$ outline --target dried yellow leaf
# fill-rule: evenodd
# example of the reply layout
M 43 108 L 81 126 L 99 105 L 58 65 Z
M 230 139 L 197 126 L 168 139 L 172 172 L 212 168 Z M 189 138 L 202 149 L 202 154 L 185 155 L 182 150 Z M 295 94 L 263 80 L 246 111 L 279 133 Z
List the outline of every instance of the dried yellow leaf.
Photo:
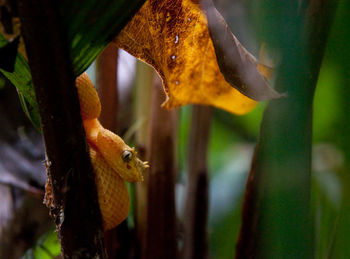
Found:
M 162 79 L 167 99 L 162 105 L 166 108 L 176 107 L 188 104 L 196 104 L 211 105 L 236 114 L 243 114 L 249 111 L 256 105 L 255 101 L 245 96 L 235 89 L 226 81 L 219 68 L 213 44 L 209 33 L 207 19 L 204 12 L 200 8 L 198 1 L 190 0 L 148 0 L 113 42 L 119 47 L 154 67 Z

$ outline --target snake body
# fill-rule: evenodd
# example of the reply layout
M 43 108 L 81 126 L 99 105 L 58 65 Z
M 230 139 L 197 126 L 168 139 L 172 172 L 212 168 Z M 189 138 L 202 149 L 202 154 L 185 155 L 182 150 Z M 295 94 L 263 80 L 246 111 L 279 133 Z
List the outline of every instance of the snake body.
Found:
M 123 221 L 127 217 L 129 209 L 129 194 L 124 180 L 130 182 L 138 182 L 143 181 L 143 172 L 148 166 L 147 162 L 143 162 L 137 158 L 134 148 L 130 148 L 119 136 L 104 128 L 97 119 L 101 111 L 101 105 L 96 91 L 91 81 L 86 73 L 84 73 L 76 79 L 76 85 L 78 92 L 81 114 L 83 119 L 86 136 L 90 149 L 90 156 L 94 171 L 99 204 L 102 216 L 104 230 L 112 229 Z
M 128 216 L 129 208 L 129 195 L 125 181 L 132 182 L 138 182 L 143 181 L 143 173 L 145 169 L 149 167 L 147 162 L 143 162 L 137 158 L 134 148 L 130 148 L 120 137 L 102 126 L 97 119 L 101 111 L 101 104 L 97 93 L 91 81 L 85 72 L 76 79 L 76 84 L 80 105 L 80 109 L 86 134 L 87 142 L 89 146 L 90 157 L 94 172 L 96 186 L 99 204 L 103 222 L 103 227 L 105 231 L 113 228 L 119 224 Z M 49 178 L 46 185 L 45 203 L 48 207 L 52 207 L 53 200 L 51 184 Z

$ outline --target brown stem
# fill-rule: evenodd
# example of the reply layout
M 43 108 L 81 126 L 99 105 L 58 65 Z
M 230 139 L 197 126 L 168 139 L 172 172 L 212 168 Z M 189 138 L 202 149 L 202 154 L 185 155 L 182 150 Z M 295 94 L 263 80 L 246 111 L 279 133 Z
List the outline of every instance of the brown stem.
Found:
M 117 130 L 117 118 L 119 102 L 118 101 L 118 89 L 117 85 L 118 71 L 118 48 L 111 44 L 105 48 L 96 61 L 96 83 L 102 107 L 99 119 L 102 125 L 106 128 L 114 132 Z M 106 250 L 109 258 L 128 258 L 130 250 L 130 234 L 126 220 L 117 227 L 104 233 Z
M 27 0 L 18 0 L 19 13 L 22 25 L 22 31 L 24 38 L 35 89 L 36 96 L 39 108 L 47 158 L 48 174 L 51 181 L 54 198 L 52 213 L 56 223 L 62 251 L 62 257 L 67 258 L 105 258 L 103 242 L 103 233 L 101 225 L 101 216 L 98 204 L 93 172 L 89 156 L 81 117 L 78 97 L 75 85 L 75 78 L 70 60 L 66 38 L 58 11 L 59 7 L 59 1 Z
M 176 167 L 175 150 L 177 123 L 177 110 L 168 111 L 159 107 L 165 98 L 164 93 L 161 89 L 161 80 L 156 76 L 152 94 L 151 127 L 150 144 L 148 156 L 151 167 L 149 171 L 147 191 L 146 223 L 146 245 L 143 247 L 142 258 L 152 259 L 157 258 L 167 258 L 169 259 L 177 257 L 176 224 L 175 203 L 175 197 L 174 193 L 175 185 Z
M 140 61 L 137 61 L 136 66 L 135 99 L 135 119 L 134 123 L 141 125 L 135 135 L 135 139 L 140 158 L 145 161 L 147 156 L 148 158 L 149 146 L 150 119 L 152 100 L 152 88 L 155 74 L 153 68 Z M 136 246 L 135 248 L 136 258 L 140 258 L 143 249 L 146 245 L 146 230 L 147 224 L 146 215 L 147 201 L 148 175 L 147 172 L 144 176 L 145 179 L 143 183 L 139 183 L 135 184 L 135 202 L 134 211 Z
M 107 252 L 108 258 L 124 258 L 126 259 L 130 257 L 131 241 L 130 232 L 128 227 L 128 223 L 125 219 L 122 223 L 115 228 L 104 233 L 105 240 L 105 244 Z
M 99 119 L 102 125 L 106 128 L 112 131 L 115 131 L 117 126 L 117 115 L 118 101 L 117 80 L 118 52 L 118 48 L 117 48 L 111 44 L 105 48 L 96 61 L 96 83 L 102 107 L 101 113 Z
M 192 111 L 192 120 L 189 144 L 189 170 L 188 189 L 186 197 L 186 206 L 184 238 L 184 258 L 188 259 L 195 258 L 199 259 L 208 257 L 207 223 L 208 215 L 208 179 L 207 156 L 208 144 L 209 140 L 212 110 L 210 107 L 202 106 L 193 106 Z

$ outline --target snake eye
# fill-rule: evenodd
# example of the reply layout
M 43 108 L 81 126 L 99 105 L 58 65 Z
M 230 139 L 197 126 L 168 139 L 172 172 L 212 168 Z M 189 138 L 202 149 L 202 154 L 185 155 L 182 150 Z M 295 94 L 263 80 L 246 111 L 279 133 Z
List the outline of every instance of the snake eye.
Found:
M 123 150 L 122 157 L 123 161 L 126 162 L 130 162 L 132 160 L 133 154 L 131 151 L 127 150 L 125 150 L 124 152 Z

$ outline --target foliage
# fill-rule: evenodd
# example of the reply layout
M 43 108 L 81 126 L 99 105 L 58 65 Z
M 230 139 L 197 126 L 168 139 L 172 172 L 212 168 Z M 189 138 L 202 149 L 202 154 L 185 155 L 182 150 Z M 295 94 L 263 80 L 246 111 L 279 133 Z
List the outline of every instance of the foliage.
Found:
M 3 74 L 5 76 L 10 80 L 12 84 L 16 86 L 18 90 L 18 94 L 24 111 L 35 127 L 39 130 L 40 128 L 40 119 L 33 86 L 29 66 L 24 56 L 19 52 L 16 57 L 15 64 L 13 72 L 9 72 L 5 70 L 0 68 L 0 70 Z M 7 42 L 6 38 L 0 33 L 0 47 L 6 46 Z
M 167 0 L 160 3 L 156 0 L 149 0 L 145 4 L 113 42 L 119 47 L 154 67 L 163 80 L 163 87 L 168 97 L 162 106 L 166 108 L 172 108 L 190 104 L 196 104 L 211 105 L 228 111 L 235 114 L 244 114 L 251 110 L 257 103 L 244 95 L 246 95 L 256 100 L 275 98 L 279 95 L 270 88 L 265 77 L 270 77 L 270 70 L 263 68 L 238 41 L 227 27 L 224 20 L 214 7 L 207 10 L 214 10 L 211 19 L 214 24 L 219 24 L 226 29 L 223 38 L 221 32 L 214 34 L 209 31 L 207 19 L 205 11 L 199 3 L 188 0 L 182 1 Z M 223 44 L 227 52 L 222 50 Z M 230 42 L 223 42 L 226 38 Z M 264 97 L 259 91 L 264 92 Z
M 137 0 L 129 1 L 125 0 L 113 1 L 99 1 L 92 0 L 88 1 L 66 1 L 60 6 L 64 25 L 65 26 L 72 64 L 76 75 L 80 74 L 86 70 L 98 55 L 107 45 L 110 41 L 125 25 L 142 4 L 145 0 Z M 12 83 L 18 90 L 21 103 L 28 117 L 36 128 L 40 130 L 40 122 L 38 108 L 36 103 L 34 89 L 29 66 L 25 58 L 23 44 L 16 58 L 15 69 L 12 73 L 0 69 L 0 70 Z M 4 31 L 0 25 L 0 47 L 3 47 L 7 42 L 4 36 Z
M 348 221 L 346 217 L 350 212 L 348 205 L 349 193 L 349 160 L 350 156 L 348 130 L 350 126 L 350 121 L 347 110 L 349 106 L 347 85 L 349 85 L 349 63 L 350 57 L 347 46 L 349 41 L 350 29 L 348 16 L 349 4 L 344 0 L 340 4 L 330 38 L 318 83 L 315 97 L 314 112 L 313 144 L 316 149 L 326 142 L 328 146 L 319 153 L 314 152 L 314 161 L 312 181 L 312 205 L 314 217 L 315 235 L 315 258 L 348 258 L 349 248 L 345 245 L 350 242 L 350 236 L 346 233 Z M 216 111 L 212 129 L 212 135 L 209 152 L 209 156 L 211 176 L 211 210 L 209 226 L 210 234 L 210 250 L 213 258 L 232 258 L 235 250 L 235 244 L 241 219 L 240 215 L 242 198 L 252 152 L 252 145 L 258 138 L 258 130 L 264 108 L 264 103 L 255 108 L 252 113 L 238 118 L 221 111 Z M 281 47 L 278 35 L 281 31 L 280 24 L 287 17 L 281 17 L 278 8 L 282 8 L 281 4 L 276 3 L 269 6 L 265 5 L 261 7 L 266 12 L 257 12 L 258 8 L 247 8 L 253 11 L 252 20 L 260 18 L 255 24 L 259 37 L 269 42 L 273 46 Z M 101 40 L 101 45 L 92 47 L 83 46 L 84 41 L 78 38 L 82 36 L 78 33 L 73 53 L 79 49 L 84 52 L 76 54 L 74 64 L 77 73 L 82 71 L 97 55 L 107 40 Z M 180 163 L 182 171 L 186 171 L 186 147 L 190 108 L 186 107 L 181 110 L 179 142 L 180 148 Z M 328 164 L 321 168 L 325 160 L 324 155 L 330 156 L 330 164 L 340 156 L 339 163 L 334 166 Z M 169 43 L 176 43 L 176 33 L 169 36 Z M 22 65 L 18 71 L 28 71 L 28 65 L 16 62 Z M 87 13 L 81 21 L 88 24 Z M 168 81 L 177 82 L 170 74 Z M 25 94 L 27 102 L 31 94 Z M 245 160 L 245 166 L 239 166 Z M 171 59 L 172 54 L 165 54 Z M 149 48 L 153 49 L 154 45 L 150 44 Z M 35 252 L 37 248 L 33 248 L 31 253 Z M 183 56 L 176 53 L 176 57 Z M 27 75 L 26 82 L 30 81 Z M 158 67 L 164 67 L 163 63 Z M 92 32 L 98 33 L 97 29 Z
M 77 76 L 86 70 L 98 55 L 107 45 L 120 31 L 127 23 L 133 15 L 141 6 L 145 0 L 135 0 L 101 1 L 92 0 L 88 1 L 64 1 L 61 7 L 61 11 L 64 25 L 66 29 L 70 52 L 74 70 Z
M 51 230 L 39 238 L 34 247 L 28 250 L 22 258 L 23 259 L 53 259 L 60 255 L 60 245 L 58 240 L 57 235 L 54 230 Z

